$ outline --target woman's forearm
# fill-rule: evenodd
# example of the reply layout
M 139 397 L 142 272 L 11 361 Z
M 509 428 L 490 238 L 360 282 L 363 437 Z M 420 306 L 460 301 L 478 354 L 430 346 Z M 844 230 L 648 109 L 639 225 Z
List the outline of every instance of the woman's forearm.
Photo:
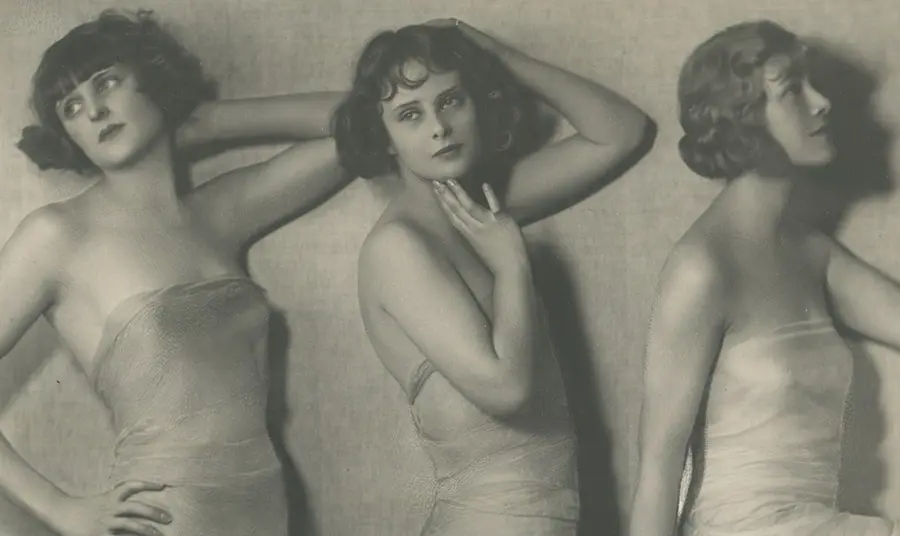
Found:
M 675 536 L 678 523 L 678 507 L 683 464 L 665 456 L 652 460 L 642 460 L 628 526 L 627 536 Z
M 267 138 L 311 139 L 329 137 L 331 116 L 343 96 L 341 92 L 322 91 L 317 92 L 267 97 L 259 97 L 208 102 L 201 105 L 178 133 L 177 143 L 183 146 L 242 139 Z
M 529 396 L 533 379 L 533 363 L 536 351 L 536 333 L 540 328 L 538 303 L 530 266 L 526 260 L 498 271 L 495 275 L 493 300 L 494 308 L 493 331 L 493 346 L 502 367 L 506 369 L 510 381 L 503 383 L 509 387 L 507 397 L 500 397 L 508 400 L 508 411 L 514 411 L 524 403 Z
M 32 468 L 25 459 L 18 454 L 2 433 L 0 435 L 0 487 L 8 497 L 28 511 L 35 517 L 55 529 L 60 529 L 59 520 L 56 515 L 58 510 L 57 506 L 67 495 Z
M 643 139 L 648 121 L 646 114 L 622 96 L 600 84 L 530 56 L 462 22 L 459 28 L 474 41 L 482 47 L 498 56 L 521 81 L 556 110 L 585 138 L 597 144 L 638 144 Z

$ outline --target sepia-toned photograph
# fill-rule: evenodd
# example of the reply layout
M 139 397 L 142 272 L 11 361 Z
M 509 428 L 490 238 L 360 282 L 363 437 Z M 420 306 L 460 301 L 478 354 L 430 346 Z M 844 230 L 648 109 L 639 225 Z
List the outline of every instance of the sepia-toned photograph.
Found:
M 900 260 L 899 178 L 900 10 L 893 0 L 498 1 L 449 3 L 432 0 L 0 0 L 0 480 L 0 536 L 900 536 Z

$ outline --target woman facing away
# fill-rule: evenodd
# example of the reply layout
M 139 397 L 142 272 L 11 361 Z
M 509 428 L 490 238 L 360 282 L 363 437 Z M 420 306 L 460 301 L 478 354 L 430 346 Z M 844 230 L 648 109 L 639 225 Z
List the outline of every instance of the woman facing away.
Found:
M 810 84 L 806 50 L 800 38 L 768 20 L 730 26 L 697 47 L 683 67 L 678 88 L 684 134 L 679 147 L 686 165 L 704 177 L 726 179 L 728 185 L 673 249 L 661 274 L 646 350 L 645 389 L 640 430 L 641 463 L 631 518 L 632 536 L 668 536 L 680 529 L 685 536 L 886 536 L 900 532 L 892 521 L 838 511 L 836 505 L 844 407 L 852 375 L 852 355 L 835 326 L 900 349 L 900 287 L 804 221 L 803 205 L 823 175 L 815 170 L 832 162 L 836 152 L 827 127 L 831 103 Z M 687 453 L 692 452 L 693 470 L 680 523 L 678 519 L 679 487 Z
M 530 57 L 452 19 L 380 33 L 367 44 L 358 62 L 352 90 L 335 114 L 335 137 L 341 162 L 350 173 L 369 178 L 396 171 L 401 186 L 364 242 L 359 259 L 359 298 L 363 320 L 375 352 L 406 393 L 417 432 L 434 465 L 437 482 L 433 508 L 422 535 L 574 535 L 579 512 L 574 436 L 558 367 L 533 282 L 529 261 L 519 226 L 549 216 L 599 188 L 615 166 L 634 153 L 647 132 L 648 119 L 641 111 L 604 87 Z M 566 117 L 578 133 L 521 158 L 535 127 L 530 90 Z M 466 191 L 482 191 L 490 209 L 477 205 Z
M 95 20 L 78 26 L 46 51 L 33 80 L 33 104 L 40 124 L 26 129 L 20 146 L 42 168 L 60 168 L 100 176 L 84 193 L 36 210 L 24 219 L 0 253 L 0 297 L 6 306 L 0 322 L 0 354 L 6 354 L 41 313 L 54 326 L 112 415 L 117 434 L 111 491 L 89 497 L 70 497 L 29 466 L 4 439 L 0 440 L 0 483 L 5 493 L 63 536 L 83 536 L 119 533 L 150 535 L 286 535 L 287 515 L 281 469 L 265 428 L 267 389 L 266 350 L 268 310 L 266 296 L 241 270 L 241 253 L 252 241 L 282 221 L 314 207 L 344 181 L 332 139 L 297 144 L 269 160 L 226 173 L 179 198 L 176 192 L 173 164 L 175 133 L 182 145 L 261 136 L 327 138 L 330 112 L 339 99 L 331 93 L 202 103 L 212 95 L 199 63 L 148 13 L 104 12 Z

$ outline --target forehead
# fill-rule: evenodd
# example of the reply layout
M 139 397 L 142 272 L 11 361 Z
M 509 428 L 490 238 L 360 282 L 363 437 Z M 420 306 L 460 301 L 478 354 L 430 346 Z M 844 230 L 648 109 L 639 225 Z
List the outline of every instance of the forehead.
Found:
M 773 55 L 765 61 L 762 67 L 763 78 L 766 82 L 773 83 L 781 82 L 801 77 L 805 75 L 805 68 L 802 61 L 799 58 L 783 53 Z
M 89 85 L 91 81 L 95 79 L 102 74 L 113 73 L 122 76 L 126 76 L 133 73 L 133 69 L 128 64 L 120 62 L 111 62 L 113 63 L 102 64 L 94 66 L 90 69 L 72 70 L 59 73 L 58 79 L 54 85 L 54 92 L 58 101 Z
M 460 86 L 460 78 L 459 73 L 455 71 L 437 72 L 431 71 L 425 63 L 419 60 L 408 60 L 397 67 L 397 75 L 401 82 L 397 84 L 392 96 L 385 101 L 397 106 L 405 103 L 417 100 L 429 100 L 451 88 Z

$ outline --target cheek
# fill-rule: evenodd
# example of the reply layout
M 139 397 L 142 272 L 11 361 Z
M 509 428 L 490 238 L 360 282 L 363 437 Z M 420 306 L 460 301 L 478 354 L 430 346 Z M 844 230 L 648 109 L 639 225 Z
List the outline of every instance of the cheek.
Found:
M 84 143 L 91 139 L 90 135 L 93 131 L 90 129 L 90 125 L 86 122 L 82 121 L 76 119 L 76 120 L 63 123 L 65 131 L 68 134 L 70 141 L 75 143 L 78 147 L 84 151 L 92 145 L 88 143 Z

